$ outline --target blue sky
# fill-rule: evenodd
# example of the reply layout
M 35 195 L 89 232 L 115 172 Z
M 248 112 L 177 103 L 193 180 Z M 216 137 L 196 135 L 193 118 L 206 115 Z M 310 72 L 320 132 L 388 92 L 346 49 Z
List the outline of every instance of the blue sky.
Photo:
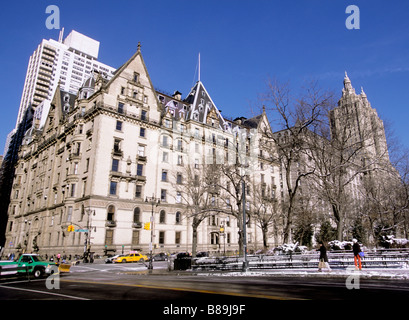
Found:
M 294 90 L 301 87 L 305 81 L 316 79 L 321 87 L 335 91 L 340 97 L 345 69 L 357 92 L 363 87 L 373 108 L 376 108 L 381 118 L 391 124 L 396 136 L 405 147 L 409 147 L 409 132 L 407 128 L 409 116 L 409 1 L 363 0 L 294 0 L 290 1 L 256 0 L 209 0 L 203 1 L 171 0 L 142 1 L 136 0 L 100 1 L 88 0 L 77 1 L 47 0 L 3 2 L 0 14 L 0 55 L 1 67 L 0 88 L 2 117 L 0 117 L 0 152 L 2 152 L 7 134 L 14 128 L 29 58 L 42 39 L 58 39 L 59 30 L 48 30 L 45 23 L 48 16 L 45 12 L 48 5 L 57 5 L 60 10 L 60 25 L 65 28 L 65 36 L 73 29 L 100 41 L 99 61 L 118 68 L 136 52 L 138 41 L 142 42 L 142 52 L 154 86 L 168 92 L 178 90 L 186 96 L 197 77 L 196 69 L 199 51 L 201 55 L 201 78 L 213 100 L 225 116 L 252 116 L 251 108 L 256 103 L 258 95 L 266 90 L 265 82 L 269 76 L 284 82 L 289 81 Z M 344 24 L 349 15 L 344 11 L 352 3 L 360 8 L 360 30 L 348 30 Z

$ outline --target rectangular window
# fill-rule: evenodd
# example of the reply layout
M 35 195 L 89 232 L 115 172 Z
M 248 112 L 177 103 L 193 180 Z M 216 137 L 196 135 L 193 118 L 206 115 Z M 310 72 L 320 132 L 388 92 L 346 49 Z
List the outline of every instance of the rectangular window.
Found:
M 110 195 L 116 195 L 117 189 L 117 182 L 113 181 L 111 181 L 110 184 Z
M 143 176 L 143 164 L 137 164 L 137 176 Z
M 177 184 L 182 184 L 182 174 L 181 173 L 177 173 L 177 179 L 176 180 Z
M 117 159 L 112 159 L 112 164 L 111 171 L 118 172 L 119 164 L 119 160 Z
M 105 243 L 105 245 L 112 245 L 113 243 L 113 230 L 106 230 Z
M 142 110 L 141 113 L 141 120 L 145 121 L 146 119 L 147 121 L 147 112 L 144 110 Z
M 165 181 L 166 183 L 167 179 L 167 171 L 166 170 L 162 170 L 162 181 Z
M 76 184 L 71 184 L 71 195 L 70 193 L 71 197 L 73 197 L 75 196 L 76 187 Z
M 145 156 L 145 146 L 143 146 L 139 145 L 138 148 L 138 156 L 143 157 Z
M 181 203 L 182 199 L 182 197 L 181 192 L 177 191 L 176 196 L 176 203 Z
M 124 104 L 120 102 L 118 104 L 118 113 L 123 114 L 124 112 Z
M 166 202 L 167 196 L 167 190 L 165 189 L 161 189 L 161 200 L 162 202 Z
M 175 235 L 175 244 L 177 244 L 177 245 L 181 243 L 181 232 L 176 232 Z
M 67 216 L 67 222 L 71 222 L 72 220 L 72 215 L 73 207 L 69 206 L 71 207 L 68 207 Z
M 146 132 L 145 134 L 145 128 L 142 128 L 141 126 L 140 131 L 140 137 L 145 137 Z
M 83 179 L 82 193 L 82 197 L 84 197 L 86 193 L 86 189 L 87 181 L 86 179 Z
M 166 147 L 167 149 L 168 145 L 168 138 L 167 136 L 163 136 L 162 139 L 162 147 Z
M 76 146 L 76 149 L 74 155 L 79 156 L 80 154 L 81 147 L 81 143 L 79 141 Z
M 121 140 L 119 139 L 114 139 L 114 152 L 120 152 L 121 150 L 120 146 L 121 142 Z
M 135 197 L 137 198 L 141 198 L 142 196 L 142 186 L 140 185 L 136 185 L 135 193 Z
M 165 233 L 164 231 L 160 231 L 159 234 L 159 244 L 163 245 L 164 243 L 165 245 Z
M 139 245 L 140 234 L 139 230 L 133 230 L 132 235 L 132 245 Z
M 118 120 L 116 122 L 116 130 L 118 131 L 122 131 L 122 122 Z

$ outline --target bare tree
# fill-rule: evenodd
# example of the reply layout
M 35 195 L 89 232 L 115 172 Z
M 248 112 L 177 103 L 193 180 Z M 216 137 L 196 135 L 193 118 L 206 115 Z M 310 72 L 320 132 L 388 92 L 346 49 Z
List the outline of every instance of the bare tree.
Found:
M 268 88 L 266 93 L 262 98 L 262 102 L 268 105 L 266 109 L 273 113 L 273 118 L 278 118 L 278 123 L 281 130 L 272 134 L 266 133 L 275 143 L 277 147 L 278 158 L 273 161 L 279 161 L 285 178 L 286 197 L 288 201 L 284 201 L 286 214 L 283 240 L 286 244 L 291 239 L 295 201 L 300 182 L 315 172 L 315 168 L 303 164 L 307 156 L 309 147 L 305 142 L 306 132 L 315 132 L 317 127 L 325 118 L 326 112 L 328 105 L 332 103 L 332 93 L 320 90 L 315 82 L 310 83 L 299 98 L 294 97 L 291 93 L 288 84 L 281 84 L 276 80 L 270 79 L 267 84 Z
M 373 127 L 366 126 L 358 120 L 357 111 L 348 106 L 328 109 L 329 118 L 327 122 L 321 122 L 316 131 L 316 138 L 308 140 L 310 152 L 315 171 L 313 176 L 317 193 L 330 204 L 332 212 L 332 217 L 336 223 L 338 240 L 343 240 L 345 229 L 353 216 L 355 217 L 360 214 L 360 203 L 363 197 L 359 195 L 360 187 L 366 181 L 373 181 L 375 173 L 385 169 L 385 152 L 377 154 L 371 151 L 375 148 Z
M 186 209 L 185 213 L 187 217 L 192 219 L 192 255 L 196 257 L 198 238 L 197 230 L 202 221 L 214 213 L 214 209 L 210 205 L 209 178 L 212 174 L 207 165 L 187 164 L 181 168 L 181 171 L 176 173 L 176 176 L 173 185 L 176 191 L 177 202 L 181 202 L 185 204 Z
M 273 229 L 273 230 L 277 229 L 280 222 L 281 211 L 275 194 L 275 189 L 271 189 L 263 185 L 259 185 L 253 184 L 253 193 L 252 218 L 255 219 L 262 232 L 263 240 L 263 246 L 264 250 L 268 250 L 268 241 L 270 230 Z

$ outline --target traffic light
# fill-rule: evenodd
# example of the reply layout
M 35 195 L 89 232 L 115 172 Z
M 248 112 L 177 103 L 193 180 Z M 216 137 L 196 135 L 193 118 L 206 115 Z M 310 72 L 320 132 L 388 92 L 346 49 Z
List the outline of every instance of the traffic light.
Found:
M 75 229 L 73 225 L 69 225 L 67 230 L 69 231 L 67 232 L 74 232 Z
M 151 227 L 150 224 L 151 226 L 150 222 L 144 224 L 144 229 L 146 230 L 150 230 Z

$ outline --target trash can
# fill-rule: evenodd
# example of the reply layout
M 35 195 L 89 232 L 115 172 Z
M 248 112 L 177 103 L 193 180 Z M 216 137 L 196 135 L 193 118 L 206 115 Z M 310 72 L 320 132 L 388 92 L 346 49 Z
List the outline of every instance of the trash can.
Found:
M 184 270 L 191 269 L 191 256 L 187 253 L 179 253 L 174 260 L 174 270 Z

